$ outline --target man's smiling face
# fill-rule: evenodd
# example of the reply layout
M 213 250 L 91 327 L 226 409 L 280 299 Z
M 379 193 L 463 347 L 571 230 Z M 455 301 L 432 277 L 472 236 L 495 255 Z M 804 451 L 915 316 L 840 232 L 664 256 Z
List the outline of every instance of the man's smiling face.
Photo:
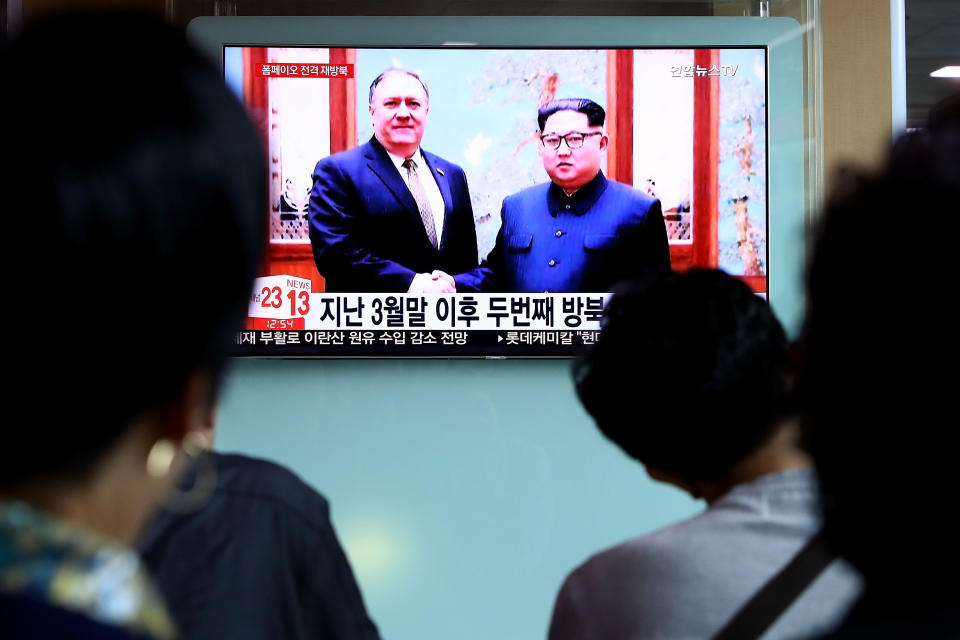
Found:
M 401 72 L 393 72 L 386 75 L 374 89 L 373 99 L 369 106 L 369 110 L 377 139 L 390 152 L 403 157 L 409 157 L 419 146 L 424 133 L 429 109 L 425 89 L 416 78 Z

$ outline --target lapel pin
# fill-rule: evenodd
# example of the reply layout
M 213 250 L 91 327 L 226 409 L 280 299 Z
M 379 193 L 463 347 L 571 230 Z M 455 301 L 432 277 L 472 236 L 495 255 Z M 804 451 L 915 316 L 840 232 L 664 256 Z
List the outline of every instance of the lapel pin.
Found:
M 444 176 L 445 175 L 443 170 L 440 168 L 435 169 L 440 176 Z

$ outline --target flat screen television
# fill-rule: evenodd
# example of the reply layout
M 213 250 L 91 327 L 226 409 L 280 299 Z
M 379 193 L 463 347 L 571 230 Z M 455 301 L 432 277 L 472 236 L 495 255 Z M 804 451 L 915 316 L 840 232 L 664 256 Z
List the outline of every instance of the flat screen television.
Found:
M 801 31 L 795 20 L 779 18 L 493 17 L 204 17 L 190 23 L 187 34 L 221 65 L 225 80 L 248 109 L 268 148 L 270 201 L 263 218 L 271 240 L 250 301 L 247 323 L 236 339 L 237 355 L 316 357 L 569 357 L 597 339 L 603 307 L 616 280 L 640 277 L 667 254 L 672 268 L 718 267 L 738 277 L 768 299 L 788 328 L 795 329 L 802 305 L 804 182 Z M 604 109 L 604 121 L 573 111 L 574 120 L 548 118 L 541 132 L 537 110 L 554 100 L 586 98 Z M 594 161 L 603 175 L 571 190 L 571 176 L 589 176 Z M 403 162 L 419 138 L 419 169 Z M 405 81 L 373 83 L 386 69 L 401 69 L 384 76 Z

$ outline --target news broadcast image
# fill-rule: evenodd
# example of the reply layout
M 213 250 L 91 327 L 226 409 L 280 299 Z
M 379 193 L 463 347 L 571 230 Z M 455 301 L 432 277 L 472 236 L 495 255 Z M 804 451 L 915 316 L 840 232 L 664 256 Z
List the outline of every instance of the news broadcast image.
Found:
M 269 247 L 250 299 L 246 324 L 236 338 L 237 355 L 332 357 L 571 357 L 596 340 L 613 275 L 602 278 L 576 269 L 604 269 L 631 279 L 661 252 L 674 270 L 715 266 L 746 281 L 760 296 L 768 294 L 766 50 L 762 48 L 592 50 L 433 48 L 224 47 L 224 77 L 258 125 L 269 153 Z M 430 92 L 424 110 L 406 134 L 421 126 L 419 165 L 391 161 L 374 135 L 381 112 L 371 115 L 370 85 L 386 68 L 413 71 Z M 576 215 L 551 212 L 550 204 L 565 201 L 546 168 L 566 153 L 578 161 L 598 152 L 601 176 L 568 197 Z M 541 136 L 537 118 L 539 107 L 566 98 L 589 99 L 605 109 L 603 129 L 568 127 L 566 119 L 551 120 Z M 631 211 L 611 211 L 611 203 L 625 202 Z M 567 141 L 558 134 L 592 134 Z M 425 232 L 431 212 L 437 225 Z

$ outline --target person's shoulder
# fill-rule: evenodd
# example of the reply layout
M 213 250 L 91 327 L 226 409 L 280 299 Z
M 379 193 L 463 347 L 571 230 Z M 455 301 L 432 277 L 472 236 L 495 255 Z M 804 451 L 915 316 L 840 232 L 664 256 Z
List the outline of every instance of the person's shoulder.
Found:
M 653 532 L 632 538 L 595 553 L 571 573 L 571 578 L 585 585 L 609 584 L 620 584 L 625 588 L 632 584 L 648 584 L 655 585 L 665 580 L 672 581 L 697 572 L 716 555 L 716 546 L 710 542 L 723 523 L 717 523 L 714 514 L 707 510 L 689 518 L 666 526 Z
M 365 162 L 367 157 L 371 157 L 375 150 L 371 142 L 367 142 L 350 149 L 331 154 L 319 160 L 315 169 L 315 173 L 331 169 L 335 167 L 340 169 L 353 167 Z
M 576 611 L 578 616 L 596 620 L 602 619 L 605 626 L 617 629 L 633 628 L 637 617 L 645 621 L 649 620 L 649 612 L 660 607 L 678 582 L 687 583 L 695 572 L 695 565 L 687 561 L 680 549 L 669 540 L 647 535 L 628 540 L 594 554 L 567 575 L 558 593 L 556 609 Z M 571 614 L 567 613 L 554 613 L 561 616 Z
M 678 541 L 677 534 L 683 532 L 683 523 L 678 523 L 655 532 L 626 540 L 596 553 L 586 560 L 576 571 L 581 577 L 594 576 L 601 576 L 626 572 L 649 575 L 659 567 L 663 567 L 665 573 L 669 573 L 673 565 L 684 560 L 686 553 L 684 545 Z M 681 538 L 689 538 L 686 534 Z
M 282 507 L 313 517 L 320 512 L 326 516 L 329 510 L 329 505 L 325 497 L 307 483 L 289 468 L 268 460 L 232 453 L 213 453 L 217 474 L 217 493 L 226 496 L 241 497 L 262 502 L 273 502 Z
M 317 493 L 292 470 L 276 462 L 243 454 L 211 452 L 219 475 L 220 486 L 235 489 L 250 489 L 266 493 L 275 493 L 277 489 L 283 491 L 294 490 L 302 490 Z
M 544 200 L 549 189 L 552 183 L 548 181 L 543 183 L 537 184 L 508 195 L 504 199 L 504 205 L 512 204 L 525 203 L 531 201 L 535 201 Z

